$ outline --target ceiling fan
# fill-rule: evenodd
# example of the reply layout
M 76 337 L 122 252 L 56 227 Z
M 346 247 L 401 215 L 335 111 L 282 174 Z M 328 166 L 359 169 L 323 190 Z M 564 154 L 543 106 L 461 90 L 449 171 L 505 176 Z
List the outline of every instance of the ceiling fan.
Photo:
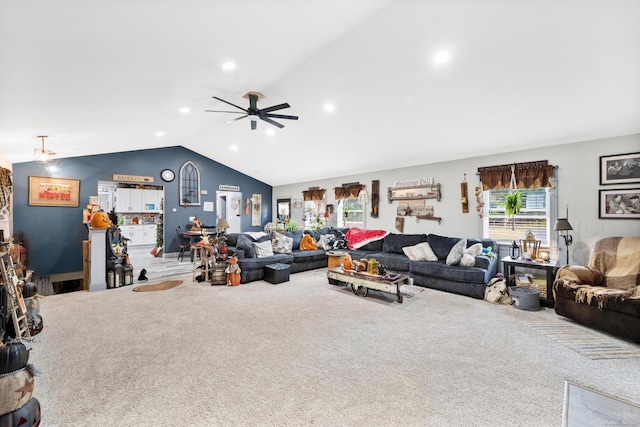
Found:
M 265 97 L 258 92 L 250 91 L 243 96 L 243 98 L 248 99 L 250 103 L 249 108 L 246 109 L 232 103 L 215 96 L 213 98 L 237 108 L 243 112 L 233 111 L 209 110 L 204 110 L 207 112 L 217 112 L 237 114 L 243 114 L 243 115 L 229 121 L 236 121 L 248 117 L 251 121 L 251 129 L 253 130 L 257 129 L 257 120 L 259 119 L 271 124 L 279 128 L 283 128 L 285 126 L 273 120 L 274 118 L 283 119 L 298 120 L 298 116 L 275 114 L 271 112 L 291 107 L 288 103 L 281 104 L 261 109 L 257 108 L 257 102 Z

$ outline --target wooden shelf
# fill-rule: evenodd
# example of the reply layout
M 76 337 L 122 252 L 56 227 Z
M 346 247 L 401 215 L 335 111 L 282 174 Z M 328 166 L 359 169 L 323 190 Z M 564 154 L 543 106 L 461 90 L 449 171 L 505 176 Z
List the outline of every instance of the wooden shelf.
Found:
M 440 184 L 435 184 L 431 185 L 410 186 L 404 187 L 388 187 L 388 202 L 391 203 L 394 201 L 419 200 L 428 199 L 435 199 L 439 202 L 441 197 Z

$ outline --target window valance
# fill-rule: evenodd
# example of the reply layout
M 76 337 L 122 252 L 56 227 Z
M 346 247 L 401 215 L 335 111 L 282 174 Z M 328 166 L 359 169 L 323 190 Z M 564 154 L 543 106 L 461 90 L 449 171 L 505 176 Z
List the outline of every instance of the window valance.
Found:
M 303 193 L 303 200 L 306 201 L 310 201 L 323 200 L 325 195 L 326 190 L 324 189 L 308 189 L 310 190 L 305 190 L 301 193 Z
M 348 185 L 340 187 L 335 187 L 334 189 L 335 195 L 335 199 L 338 200 L 349 198 L 358 198 L 359 195 L 364 186 L 363 184 L 355 184 L 353 185 Z
M 483 167 L 478 168 L 478 173 L 482 184 L 483 190 L 489 190 L 510 188 L 512 169 L 513 168 L 517 188 L 531 188 L 550 187 L 549 178 L 553 177 L 554 170 L 554 166 L 548 165 L 548 161 L 535 161 L 537 162 L 515 163 L 513 164 Z

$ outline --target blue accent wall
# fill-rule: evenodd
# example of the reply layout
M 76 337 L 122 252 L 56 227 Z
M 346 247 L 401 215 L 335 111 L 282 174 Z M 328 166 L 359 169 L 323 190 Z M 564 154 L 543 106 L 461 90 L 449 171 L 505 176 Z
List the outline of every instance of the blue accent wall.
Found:
M 164 212 L 164 253 L 179 252 L 179 243 L 175 229 L 177 225 L 186 226 L 190 216 L 197 216 L 207 225 L 216 223 L 216 212 L 203 212 L 203 206 L 179 206 L 179 168 L 187 161 L 191 161 L 200 169 L 201 189 L 208 190 L 208 195 L 201 195 L 201 202 L 216 202 L 216 192 L 220 184 L 238 186 L 245 200 L 255 194 L 262 194 L 262 226 L 251 227 L 251 214 L 247 215 L 241 210 L 241 231 L 260 231 L 272 216 L 271 210 L 272 190 L 271 186 L 194 152 L 183 147 L 165 148 L 61 159 L 55 161 L 59 171 L 53 174 L 48 173 L 43 165 L 35 162 L 17 163 L 13 165 L 14 236 L 21 235 L 27 252 L 27 264 L 36 276 L 82 271 L 83 267 L 82 252 L 82 241 L 88 239 L 87 226 L 82 222 L 84 209 L 89 202 L 89 197 L 98 195 L 98 181 L 113 181 L 113 174 L 121 174 L 154 177 L 154 185 L 163 185 L 165 193 Z M 79 206 L 74 208 L 29 206 L 28 193 L 29 176 L 47 176 L 80 180 Z M 161 170 L 169 168 L 176 173 L 176 179 L 168 184 L 159 178 Z

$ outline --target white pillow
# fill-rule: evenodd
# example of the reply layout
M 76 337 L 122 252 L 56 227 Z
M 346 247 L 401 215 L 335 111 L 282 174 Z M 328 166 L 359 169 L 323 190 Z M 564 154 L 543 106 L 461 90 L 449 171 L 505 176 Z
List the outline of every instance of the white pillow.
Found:
M 319 249 L 321 248 L 325 250 L 328 250 L 333 249 L 333 241 L 335 240 L 335 236 L 332 234 L 322 234 L 317 242 L 317 244 Z
M 402 249 L 405 254 L 410 260 L 415 261 L 438 261 L 437 257 L 430 246 L 428 242 L 423 242 L 416 245 L 412 246 L 403 247 Z
M 272 249 L 274 253 L 287 254 L 292 253 L 293 238 L 287 236 L 278 232 L 274 232 L 272 239 Z
M 463 251 L 463 254 L 460 260 L 459 265 L 467 267 L 471 267 L 475 266 L 475 257 L 481 254 L 483 248 L 481 243 L 476 243 L 471 246 Z
M 257 243 L 259 242 L 253 242 L 253 247 L 256 254 L 256 257 L 260 258 L 274 255 L 272 244 L 271 240 L 268 240 L 263 242 Z
M 466 247 L 466 239 L 461 239 L 453 246 L 448 255 L 446 259 L 446 265 L 457 265 L 459 264 L 463 254 Z

